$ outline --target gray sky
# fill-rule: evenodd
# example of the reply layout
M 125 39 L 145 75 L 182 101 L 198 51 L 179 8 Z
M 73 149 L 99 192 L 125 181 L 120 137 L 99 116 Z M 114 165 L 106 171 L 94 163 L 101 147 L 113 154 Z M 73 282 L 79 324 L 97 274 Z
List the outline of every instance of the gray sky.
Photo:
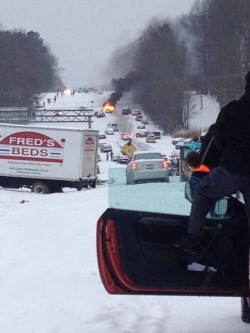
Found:
M 188 13 L 194 0 L 0 0 L 0 26 L 4 29 L 10 30 L 22 28 L 27 32 L 32 30 L 39 33 L 44 40 L 45 44 L 49 46 L 59 61 L 59 66 L 64 69 L 61 76 L 65 84 L 70 87 L 84 86 L 89 84 L 94 85 L 104 81 L 100 75 L 104 70 L 113 52 L 119 47 L 125 45 L 139 36 L 141 31 L 145 29 L 150 21 L 155 18 L 159 19 L 168 17 L 173 18 L 182 14 Z

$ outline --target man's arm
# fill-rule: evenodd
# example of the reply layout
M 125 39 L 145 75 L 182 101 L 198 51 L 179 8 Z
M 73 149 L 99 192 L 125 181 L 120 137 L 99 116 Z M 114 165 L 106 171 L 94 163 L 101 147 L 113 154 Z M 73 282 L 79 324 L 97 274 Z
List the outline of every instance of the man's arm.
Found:
M 227 105 L 222 108 L 217 118 L 215 125 L 214 141 L 219 151 L 222 151 L 226 144 L 228 139 L 228 135 L 230 135 L 229 122 L 232 105 L 237 101 L 233 101 Z

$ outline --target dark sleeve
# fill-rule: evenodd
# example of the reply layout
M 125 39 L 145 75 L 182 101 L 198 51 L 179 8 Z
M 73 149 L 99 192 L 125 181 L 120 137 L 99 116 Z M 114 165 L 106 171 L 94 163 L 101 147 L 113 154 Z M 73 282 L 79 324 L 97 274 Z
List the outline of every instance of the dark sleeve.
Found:
M 215 125 L 214 142 L 219 151 L 222 151 L 225 146 L 227 142 L 229 133 L 230 133 L 229 128 L 230 111 L 231 107 L 229 106 L 234 102 L 231 102 L 231 103 L 223 107 L 220 112 L 217 118 Z
M 207 133 L 201 140 L 201 145 L 200 154 L 203 158 L 203 156 L 206 151 L 211 139 L 214 136 L 209 134 L 211 133 Z

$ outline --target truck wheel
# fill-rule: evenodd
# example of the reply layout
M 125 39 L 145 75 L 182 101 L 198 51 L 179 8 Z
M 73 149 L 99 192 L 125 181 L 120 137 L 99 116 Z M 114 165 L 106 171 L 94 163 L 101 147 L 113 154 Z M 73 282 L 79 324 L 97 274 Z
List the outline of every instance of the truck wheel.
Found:
M 50 188 L 48 184 L 43 182 L 36 182 L 32 185 L 31 192 L 43 194 L 47 194 L 50 193 Z
M 81 191 L 82 190 L 84 186 L 80 184 L 76 185 L 76 187 L 77 191 Z
M 241 315 L 242 321 L 246 323 L 250 323 L 250 297 L 242 297 L 241 300 Z

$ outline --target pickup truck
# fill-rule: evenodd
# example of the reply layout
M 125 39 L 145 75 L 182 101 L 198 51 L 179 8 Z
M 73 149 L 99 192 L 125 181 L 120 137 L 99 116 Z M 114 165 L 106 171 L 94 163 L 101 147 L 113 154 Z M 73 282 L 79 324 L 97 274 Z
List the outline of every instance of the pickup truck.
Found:
M 185 183 L 181 181 L 179 176 L 171 176 L 169 183 L 127 185 L 124 170 L 110 169 L 109 190 L 110 206 L 100 217 L 97 223 L 97 255 L 100 275 L 102 282 L 108 293 L 113 294 L 132 295 L 163 295 L 202 296 L 241 297 L 242 319 L 245 323 L 250 323 L 249 256 L 249 233 L 244 203 L 233 197 L 221 199 L 216 205 L 216 216 L 207 216 L 202 252 L 194 255 L 187 254 L 174 247 L 176 241 L 187 233 L 188 218 L 191 204 L 185 197 Z

